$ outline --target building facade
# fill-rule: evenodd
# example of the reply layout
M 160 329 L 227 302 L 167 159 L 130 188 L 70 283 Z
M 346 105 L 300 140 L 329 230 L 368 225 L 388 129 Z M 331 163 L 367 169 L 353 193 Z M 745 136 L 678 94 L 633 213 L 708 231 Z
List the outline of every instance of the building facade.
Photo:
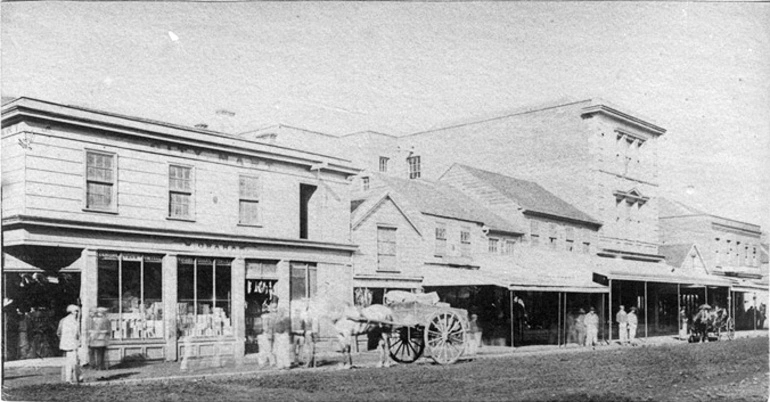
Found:
M 43 312 L 54 325 L 68 303 L 82 304 L 83 317 L 87 317 L 98 307 L 107 307 L 112 329 L 108 357 L 113 362 L 139 353 L 147 358 L 174 360 L 182 354 L 199 355 L 223 354 L 239 358 L 252 348 L 259 315 L 268 301 L 278 299 L 280 309 L 290 313 L 291 301 L 320 293 L 352 303 L 352 275 L 351 254 L 349 177 L 358 173 L 347 160 L 280 147 L 213 132 L 20 97 L 2 107 L 2 153 L 3 267 L 5 295 L 14 302 L 4 312 L 10 325 L 3 330 L 7 348 L 15 358 L 34 357 L 40 351 L 19 350 L 22 343 L 32 343 L 26 331 Z M 38 278 L 53 290 L 68 284 L 66 299 L 42 296 L 28 278 Z M 37 339 L 55 349 L 53 340 Z M 190 339 L 189 351 L 180 339 Z

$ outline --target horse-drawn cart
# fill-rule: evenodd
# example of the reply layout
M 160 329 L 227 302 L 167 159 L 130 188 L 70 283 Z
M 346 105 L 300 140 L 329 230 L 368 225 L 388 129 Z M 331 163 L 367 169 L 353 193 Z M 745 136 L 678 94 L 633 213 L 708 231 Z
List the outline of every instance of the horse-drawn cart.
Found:
M 735 336 L 735 322 L 727 313 L 724 309 L 719 309 L 712 311 L 711 306 L 705 304 L 700 306 L 699 311 L 693 318 L 693 323 L 690 330 L 690 335 L 688 339 L 689 343 L 700 341 L 700 342 L 712 340 L 722 340 L 726 338 L 731 341 Z
M 391 359 L 401 363 L 412 363 L 421 357 L 426 350 L 435 362 L 441 364 L 451 364 L 458 360 L 464 352 L 469 341 L 468 334 L 469 325 L 467 310 L 452 308 L 449 304 L 438 302 L 435 294 L 419 295 L 403 297 L 403 293 L 389 293 L 386 297 L 386 305 L 392 310 L 392 322 L 381 322 L 390 328 L 390 333 L 387 338 Z M 431 300 L 432 295 L 436 300 Z

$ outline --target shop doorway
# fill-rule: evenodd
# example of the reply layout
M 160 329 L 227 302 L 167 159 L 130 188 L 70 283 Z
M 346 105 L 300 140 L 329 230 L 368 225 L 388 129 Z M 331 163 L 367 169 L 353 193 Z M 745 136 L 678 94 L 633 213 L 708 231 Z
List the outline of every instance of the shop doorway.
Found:
M 80 281 L 80 273 L 63 273 L 41 271 L 37 272 L 11 272 L 3 274 L 3 360 L 5 361 L 53 357 L 61 355 L 56 334 L 58 323 L 66 314 L 66 305 L 73 304 L 79 305 Z
M 268 310 L 271 302 L 278 302 L 278 296 L 276 295 L 277 275 L 277 261 L 247 261 L 246 268 L 245 293 L 245 321 L 246 327 L 245 350 L 245 354 L 254 354 L 259 352 L 257 337 L 263 332 L 262 317 Z

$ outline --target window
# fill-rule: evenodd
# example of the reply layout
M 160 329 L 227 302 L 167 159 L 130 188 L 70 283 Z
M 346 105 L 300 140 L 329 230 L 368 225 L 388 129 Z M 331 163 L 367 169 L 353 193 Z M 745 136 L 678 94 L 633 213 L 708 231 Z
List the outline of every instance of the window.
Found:
M 757 249 L 756 247 L 752 247 L 753 252 L 752 253 L 752 266 L 757 266 Z
M 468 229 L 463 229 L 460 233 L 460 250 L 462 256 L 469 256 L 470 254 L 471 243 L 470 230 Z
M 300 206 L 299 210 L 300 214 L 299 224 L 300 222 L 299 235 L 300 239 L 308 239 L 311 213 L 310 208 L 312 197 L 317 188 L 316 186 L 304 184 L 300 184 Z
M 435 250 L 434 254 L 437 256 L 441 256 L 445 255 L 446 251 L 446 244 L 447 240 L 446 235 L 446 228 L 444 224 L 438 223 L 435 229 L 435 238 L 436 236 Z
M 590 243 L 588 242 L 583 242 L 582 245 L 582 252 L 585 254 L 590 254 Z
M 497 254 L 499 251 L 499 240 L 495 238 L 489 238 L 489 245 L 488 249 L 489 253 Z
M 192 168 L 183 166 L 173 165 L 169 165 L 169 218 L 188 219 L 193 219 L 192 210 L 193 191 L 192 180 Z
M 179 257 L 177 271 L 177 304 L 178 310 L 177 323 L 181 336 L 233 336 L 230 319 L 231 305 L 231 261 L 223 259 Z
M 379 172 L 387 172 L 388 170 L 388 166 L 389 158 L 380 156 L 379 159 Z
M 409 179 L 416 179 L 421 177 L 421 163 L 420 156 L 413 156 L 407 158 L 408 165 L 409 171 Z
M 99 252 L 97 260 L 97 294 L 98 306 L 108 308 L 106 316 L 111 324 L 110 339 L 118 339 L 164 338 L 164 330 L 162 288 L 162 265 L 160 256 L 156 256 L 111 252 Z
M 530 220 L 530 236 L 531 244 L 534 245 L 538 245 L 539 243 L 539 223 L 536 221 L 532 220 L 531 222 Z
M 316 296 L 317 292 L 317 268 L 316 264 L 312 263 L 292 262 L 290 268 L 291 273 L 290 284 L 290 298 L 292 301 L 304 298 L 311 298 Z
M 555 249 L 557 246 L 558 239 L 557 232 L 557 225 L 553 223 L 549 223 L 549 233 L 550 231 L 549 240 L 549 244 L 551 248 Z
M 505 242 L 505 246 L 503 252 L 506 255 L 513 255 L 514 253 L 515 240 L 506 240 Z
M 247 225 L 258 225 L 260 222 L 259 210 L 260 196 L 260 183 L 258 177 L 240 176 L 239 181 L 239 223 Z
M 566 242 L 566 250 L 570 252 L 574 251 L 574 229 L 570 227 L 569 226 L 566 230 L 565 238 Z
M 363 177 L 362 180 L 362 187 L 364 191 L 369 190 L 370 186 L 370 181 L 369 177 Z
M 102 152 L 86 151 L 86 209 L 106 211 L 112 211 L 116 210 L 116 193 L 115 154 L 101 153 Z
M 396 260 L 397 243 L 396 228 L 390 227 L 378 227 L 377 232 L 378 258 L 378 262 L 377 269 L 380 271 L 397 271 Z

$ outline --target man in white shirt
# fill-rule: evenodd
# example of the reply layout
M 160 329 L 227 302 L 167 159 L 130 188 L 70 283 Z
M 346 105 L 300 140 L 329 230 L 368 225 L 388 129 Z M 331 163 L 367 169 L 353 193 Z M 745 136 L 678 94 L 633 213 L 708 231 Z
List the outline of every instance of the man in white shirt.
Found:
M 63 376 L 65 381 L 71 384 L 76 384 L 82 380 L 78 355 L 78 349 L 80 346 L 80 325 L 79 316 L 80 310 L 78 306 L 70 304 L 67 308 L 68 315 L 59 322 L 57 333 L 60 340 L 59 348 L 65 352 L 65 363 L 63 369 L 64 371 Z

